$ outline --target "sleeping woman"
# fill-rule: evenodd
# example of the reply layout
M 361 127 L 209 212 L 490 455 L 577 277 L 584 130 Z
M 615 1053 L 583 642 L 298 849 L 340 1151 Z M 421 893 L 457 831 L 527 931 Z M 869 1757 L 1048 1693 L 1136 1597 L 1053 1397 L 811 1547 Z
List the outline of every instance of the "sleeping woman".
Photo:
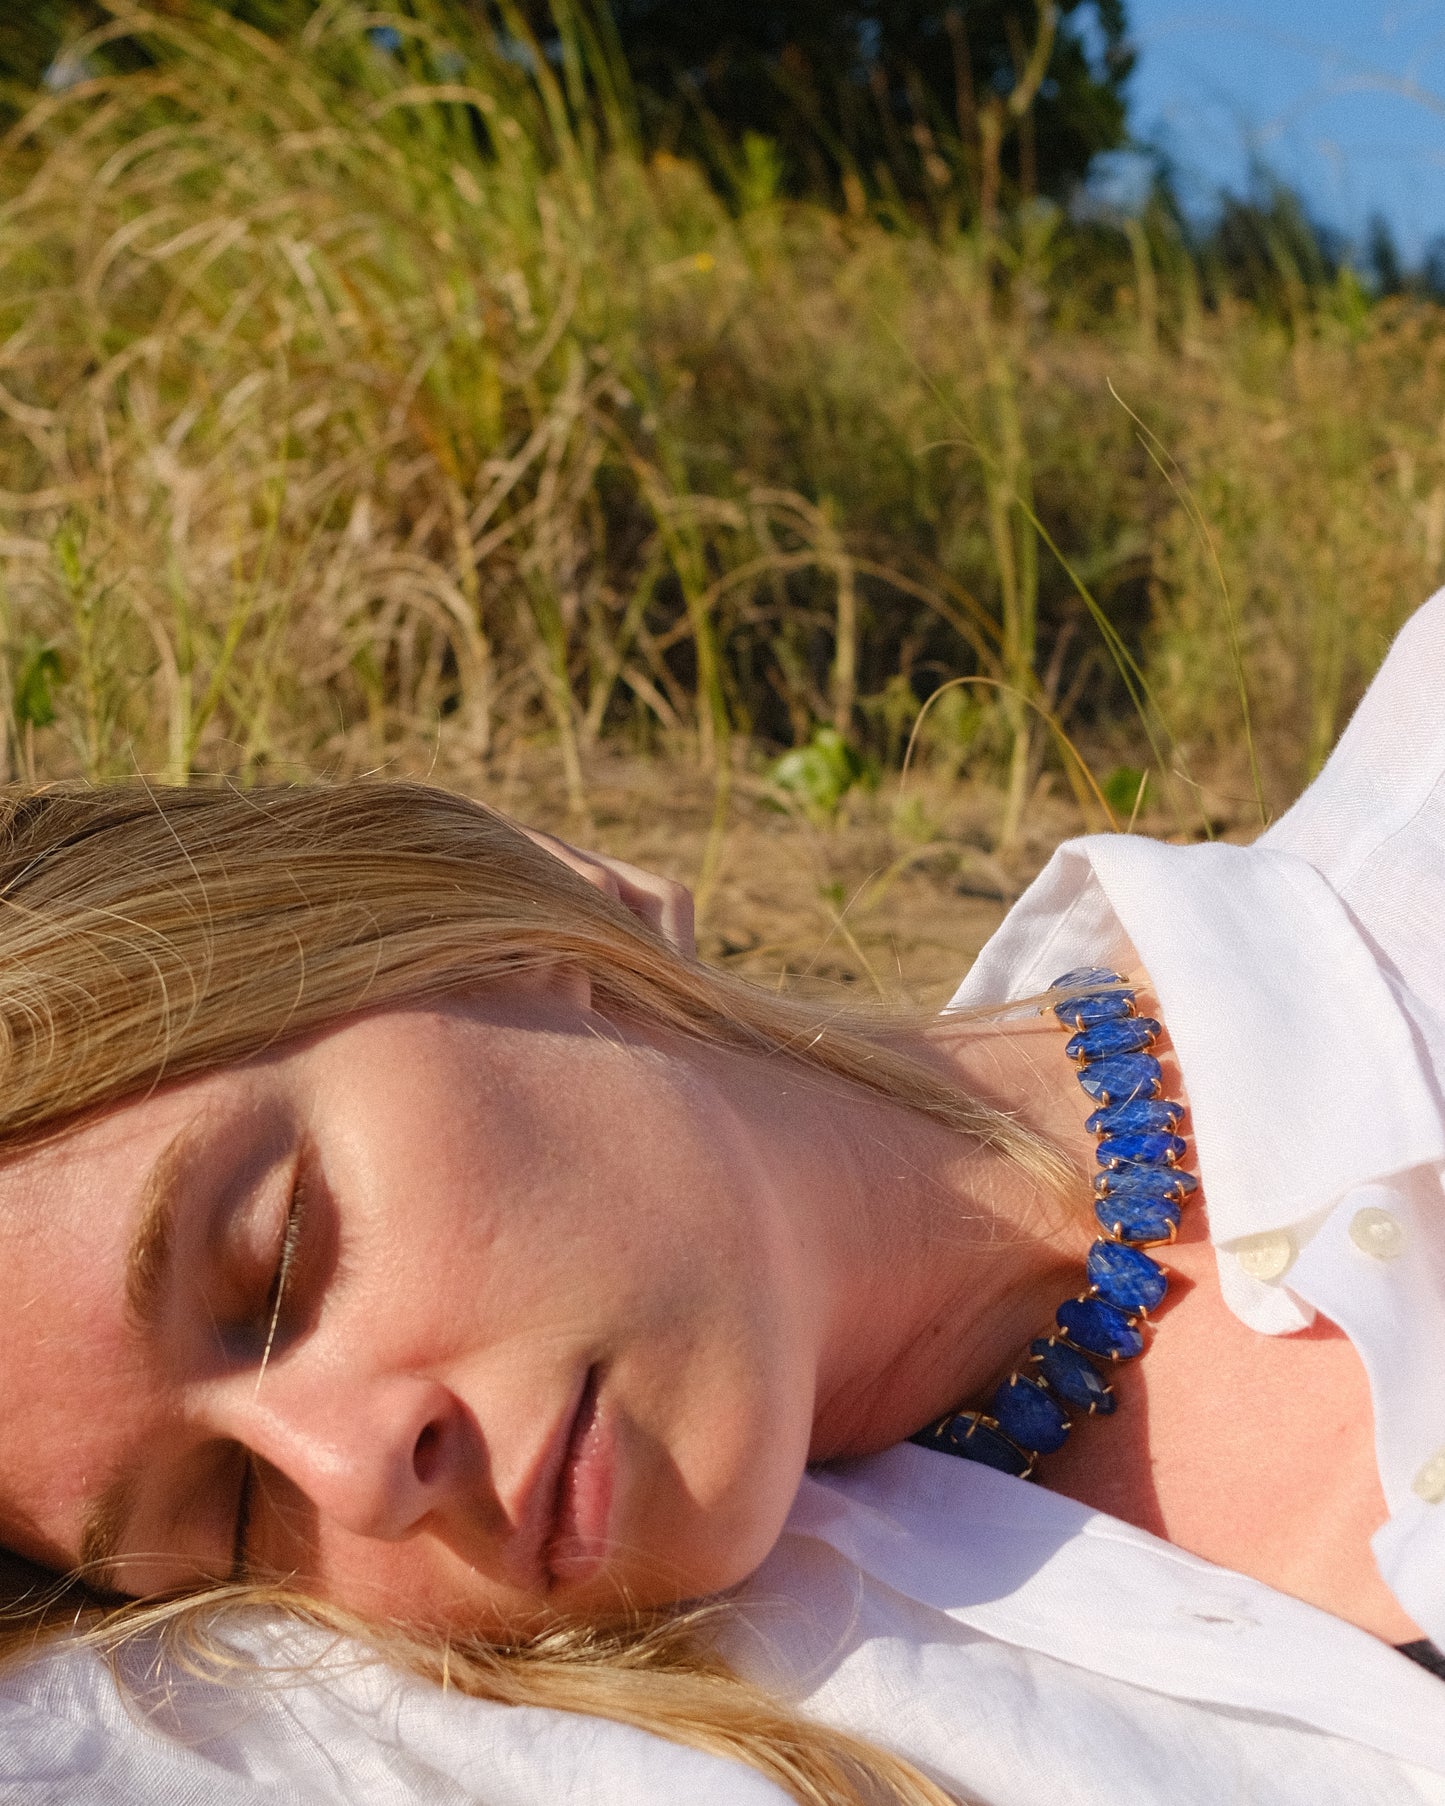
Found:
M 0 1524 L 11 1649 L 50 1629 L 145 1624 L 256 1599 L 340 1628 L 463 1693 L 616 1719 L 748 1763 L 800 1802 L 1442 1801 L 1445 1791 L 1445 599 L 1409 623 L 1322 776 L 1255 846 L 1175 846 L 1123 835 L 1067 842 L 1010 914 L 941 1018 L 855 1014 L 784 998 L 697 963 L 677 888 L 539 840 L 461 798 L 402 784 L 170 792 L 139 785 L 7 793 L 0 822 Z

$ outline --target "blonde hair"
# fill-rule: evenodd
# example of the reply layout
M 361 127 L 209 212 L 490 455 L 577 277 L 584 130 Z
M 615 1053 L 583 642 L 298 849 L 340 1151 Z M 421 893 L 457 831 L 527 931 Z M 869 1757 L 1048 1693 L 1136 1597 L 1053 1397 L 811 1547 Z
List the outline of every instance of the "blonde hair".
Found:
M 678 957 L 649 929 L 488 809 L 440 790 L 395 783 L 257 789 L 160 789 L 138 782 L 107 788 L 8 792 L 0 809 L 0 1158 L 63 1134 L 93 1111 L 370 1009 L 427 999 L 564 959 L 586 969 L 597 1008 L 864 1087 L 999 1148 L 1046 1182 L 1060 1178 L 1057 1156 L 1021 1125 L 964 1095 L 902 1045 L 893 1021 L 820 1009 Z M 905 1761 L 800 1716 L 732 1674 L 706 1646 L 706 1613 L 654 1614 L 623 1631 L 573 1627 L 512 1647 L 428 1636 L 408 1626 L 363 1624 L 329 1604 L 274 1588 L 107 1606 L 75 1576 L 59 1581 L 10 1558 L 0 1572 L 0 1658 L 65 1628 L 108 1648 L 143 1631 L 193 1637 L 239 1602 L 276 1605 L 367 1644 L 401 1665 L 480 1698 L 593 1712 L 750 1764 L 807 1806 L 941 1806 L 948 1796 Z

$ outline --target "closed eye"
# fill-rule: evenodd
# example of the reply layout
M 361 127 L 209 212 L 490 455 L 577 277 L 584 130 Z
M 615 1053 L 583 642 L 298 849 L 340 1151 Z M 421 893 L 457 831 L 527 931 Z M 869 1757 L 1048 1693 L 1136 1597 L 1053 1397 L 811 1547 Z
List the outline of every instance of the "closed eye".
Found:
M 293 1186 L 276 1267 L 266 1300 L 266 1334 L 256 1380 L 256 1391 L 260 1389 L 275 1343 L 290 1280 L 300 1245 L 304 1211 L 304 1189 L 299 1172 Z M 249 1451 L 243 1451 L 244 1463 L 235 1517 L 229 1577 L 234 1581 L 243 1580 L 248 1568 L 247 1544 L 256 1487 L 256 1459 Z
M 243 1452 L 244 1464 L 235 1518 L 229 1575 L 230 1581 L 238 1583 L 246 1577 L 249 1565 L 247 1548 L 256 1481 L 256 1462 L 249 1452 Z
M 299 1247 L 304 1207 L 304 1189 L 299 1175 L 294 1183 L 276 1270 L 268 1293 L 267 1306 L 268 1319 L 265 1340 L 256 1380 L 256 1390 L 259 1391 L 274 1346 L 288 1283 Z

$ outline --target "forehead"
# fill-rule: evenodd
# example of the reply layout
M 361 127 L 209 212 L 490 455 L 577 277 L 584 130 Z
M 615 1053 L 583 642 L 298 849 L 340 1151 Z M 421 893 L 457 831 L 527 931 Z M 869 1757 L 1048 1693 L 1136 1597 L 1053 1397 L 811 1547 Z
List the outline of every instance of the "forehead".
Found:
M 17 1315 L 42 1317 L 67 1293 L 77 1305 L 87 1297 L 86 1280 L 110 1265 L 110 1255 L 124 1250 L 139 1210 L 142 1191 L 155 1162 L 195 1117 L 197 1103 L 178 1092 L 124 1105 L 48 1144 L 0 1165 L 0 1258 L 12 1276 L 29 1271 L 32 1282 L 16 1299 Z
M 0 1167 L 0 1269 L 6 1273 L 9 1306 L 0 1316 L 0 1386 L 6 1404 L 0 1416 L 0 1538 L 39 1560 L 56 1560 L 50 1529 L 75 1523 L 84 1505 L 104 1485 L 120 1451 L 144 1435 L 158 1408 L 157 1392 L 141 1361 L 125 1290 L 126 1263 L 146 1208 L 148 1180 L 172 1147 L 181 1151 L 207 1115 L 207 1086 L 189 1086 L 120 1107 L 60 1140 Z

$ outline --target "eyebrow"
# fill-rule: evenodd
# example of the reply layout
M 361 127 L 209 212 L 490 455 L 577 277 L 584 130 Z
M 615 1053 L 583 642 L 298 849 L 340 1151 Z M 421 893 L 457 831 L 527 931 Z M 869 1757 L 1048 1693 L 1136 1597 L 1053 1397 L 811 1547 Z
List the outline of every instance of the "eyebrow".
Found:
M 146 1333 L 155 1329 L 168 1289 L 177 1222 L 182 1195 L 182 1177 L 193 1150 L 199 1123 L 194 1118 L 171 1139 L 154 1163 L 142 1192 L 139 1218 L 124 1261 L 124 1293 L 128 1311 L 135 1326 Z
M 132 1474 L 127 1470 L 118 1475 L 87 1505 L 82 1524 L 78 1550 L 80 1579 L 96 1591 L 122 1592 L 117 1582 L 116 1568 L 122 1534 L 131 1514 L 134 1490 Z
M 127 1311 L 136 1329 L 147 1335 L 155 1330 L 168 1292 L 177 1223 L 183 1195 L 182 1179 L 194 1149 L 201 1118 L 195 1117 L 172 1137 L 155 1161 L 142 1190 L 138 1222 L 128 1246 L 123 1267 L 123 1288 Z M 92 1587 L 104 1591 L 120 1591 L 115 1572 L 121 1541 L 134 1501 L 134 1464 L 128 1464 L 87 1505 L 82 1520 L 78 1549 L 80 1577 Z

